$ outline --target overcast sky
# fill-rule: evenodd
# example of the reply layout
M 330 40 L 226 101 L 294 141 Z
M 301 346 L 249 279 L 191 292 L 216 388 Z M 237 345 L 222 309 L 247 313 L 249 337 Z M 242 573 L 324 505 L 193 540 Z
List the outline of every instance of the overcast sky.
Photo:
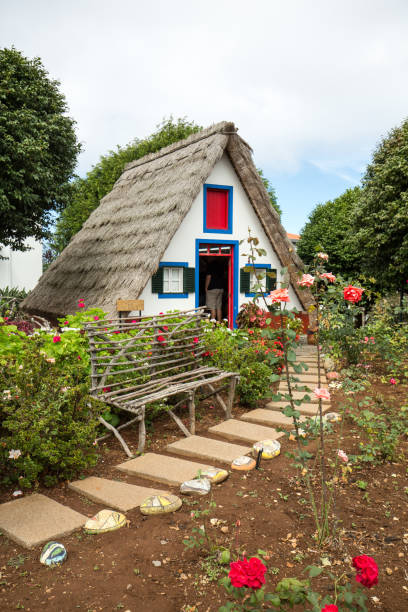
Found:
M 84 148 L 76 171 L 82 176 L 110 149 L 150 134 L 165 116 L 186 117 L 204 126 L 223 120 L 232 120 L 239 128 L 239 132 L 252 146 L 256 163 L 275 186 L 286 230 L 298 232 L 316 203 L 338 196 L 347 188 L 357 184 L 378 140 L 408 115 L 408 0 L 119 0 L 0 0 L 0 47 L 14 46 L 29 57 L 39 56 L 52 77 L 59 79 Z

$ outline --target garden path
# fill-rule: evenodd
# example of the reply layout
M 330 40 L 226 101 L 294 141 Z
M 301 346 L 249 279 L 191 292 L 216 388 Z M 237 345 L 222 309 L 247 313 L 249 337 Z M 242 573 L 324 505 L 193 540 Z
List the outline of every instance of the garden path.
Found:
M 166 447 L 166 452 L 179 457 L 149 453 L 117 465 L 117 469 L 130 475 L 178 488 L 182 482 L 196 477 L 200 471 L 216 466 L 224 467 L 239 456 L 249 454 L 253 443 L 265 439 L 279 439 L 285 434 L 277 431 L 274 427 L 291 428 L 293 421 L 279 412 L 288 402 L 272 401 L 263 409 L 258 409 L 247 412 L 239 419 L 229 419 L 209 429 L 209 434 L 214 437 L 190 436 L 176 441 Z M 9 537 L 27 549 L 50 540 L 57 539 L 83 526 L 87 518 L 68 507 L 42 495 L 35 494 L 0 505 L 0 529 Z M 89 477 L 68 484 L 72 490 L 106 507 L 114 508 L 124 512 L 139 506 L 147 496 L 169 492 L 164 490 L 130 484 L 103 478 Z M 317 352 L 315 347 L 301 346 L 297 352 L 298 359 L 307 363 L 309 369 L 304 374 L 295 374 L 300 380 L 299 384 L 308 386 L 309 391 L 318 384 L 317 373 Z M 317 416 L 318 404 L 312 401 L 297 408 L 304 416 Z M 327 380 L 323 369 L 321 386 L 327 386 Z M 278 390 L 285 393 L 286 385 L 281 383 Z M 330 408 L 330 401 L 324 404 L 324 412 Z M 245 445 L 227 442 L 225 438 Z M 197 461 L 204 460 L 204 464 Z

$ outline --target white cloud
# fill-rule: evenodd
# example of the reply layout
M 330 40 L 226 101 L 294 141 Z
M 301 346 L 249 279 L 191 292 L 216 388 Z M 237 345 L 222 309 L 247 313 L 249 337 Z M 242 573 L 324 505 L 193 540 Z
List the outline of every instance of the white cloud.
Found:
M 356 0 L 331 1 L 323 0 L 282 2 L 278 0 L 195 0 L 152 0 L 149 4 L 140 0 L 73 0 L 69 3 L 55 0 L 23 0 L 13 3 L 0 0 L 0 39 L 3 46 L 14 45 L 28 56 L 39 56 L 52 76 L 60 80 L 73 117 L 77 120 L 79 137 L 85 146 L 78 169 L 81 175 L 109 149 L 150 133 L 165 115 L 186 116 L 205 126 L 223 119 L 233 120 L 254 149 L 257 164 L 273 171 L 294 173 L 306 161 L 351 181 L 360 171 L 379 138 L 406 116 L 408 105 L 408 46 L 406 42 L 408 3 L 404 0 Z

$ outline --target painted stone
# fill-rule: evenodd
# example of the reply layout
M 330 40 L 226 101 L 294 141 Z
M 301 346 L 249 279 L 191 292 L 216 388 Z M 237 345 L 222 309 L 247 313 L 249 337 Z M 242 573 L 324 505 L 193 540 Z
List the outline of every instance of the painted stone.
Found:
M 66 560 L 67 556 L 67 552 L 64 546 L 57 542 L 51 541 L 46 544 L 43 548 L 40 557 L 40 562 L 45 565 L 50 566 L 60 565 Z
M 255 443 L 253 446 L 253 451 L 256 457 L 258 453 L 262 448 L 262 459 L 271 459 L 279 455 L 281 446 L 277 440 L 271 440 L 267 439 Z
M 298 434 L 300 438 L 306 438 L 306 432 L 304 429 L 300 428 L 298 430 Z M 290 432 L 289 439 L 290 440 L 296 440 L 296 430 L 294 429 Z
M 323 417 L 323 421 L 324 420 L 331 423 L 341 422 L 342 418 L 340 414 L 335 412 L 328 412 L 330 413 L 326 413 Z
M 205 495 L 209 493 L 211 489 L 211 485 L 210 481 L 206 478 L 199 478 L 183 482 L 180 487 L 180 492 L 187 495 L 192 494 Z
M 85 523 L 84 530 L 90 534 L 98 534 L 116 530 L 122 527 L 126 524 L 126 517 L 121 513 L 113 510 L 103 509 Z
M 150 496 L 143 501 L 140 507 L 140 512 L 145 515 L 165 514 L 173 512 L 177 510 L 182 506 L 182 502 L 180 498 L 174 495 L 169 494 L 167 495 L 156 495 Z
M 209 480 L 211 484 L 218 484 L 224 481 L 228 478 L 229 474 L 227 470 L 216 468 L 209 468 L 200 472 L 200 477 L 205 478 Z
M 233 461 L 231 465 L 231 469 L 241 471 L 249 471 L 255 468 L 256 464 L 256 461 L 250 457 L 246 456 L 240 456 Z

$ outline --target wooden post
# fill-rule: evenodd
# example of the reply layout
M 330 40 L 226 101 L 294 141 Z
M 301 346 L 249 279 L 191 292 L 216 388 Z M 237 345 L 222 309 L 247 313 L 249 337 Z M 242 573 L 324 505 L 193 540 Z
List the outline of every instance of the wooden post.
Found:
M 226 416 L 227 420 L 232 418 L 232 411 L 234 399 L 235 391 L 236 384 L 237 380 L 235 376 L 232 376 L 230 379 L 229 388 L 229 392 L 227 404 L 227 409 Z
M 143 405 L 141 409 L 139 427 L 139 436 L 138 453 L 143 453 L 145 444 L 146 437 L 145 418 L 145 406 Z
M 189 413 L 190 427 L 190 431 L 192 435 L 195 435 L 195 409 L 194 396 L 194 392 L 190 392 L 189 395 L 188 406 L 189 404 Z

